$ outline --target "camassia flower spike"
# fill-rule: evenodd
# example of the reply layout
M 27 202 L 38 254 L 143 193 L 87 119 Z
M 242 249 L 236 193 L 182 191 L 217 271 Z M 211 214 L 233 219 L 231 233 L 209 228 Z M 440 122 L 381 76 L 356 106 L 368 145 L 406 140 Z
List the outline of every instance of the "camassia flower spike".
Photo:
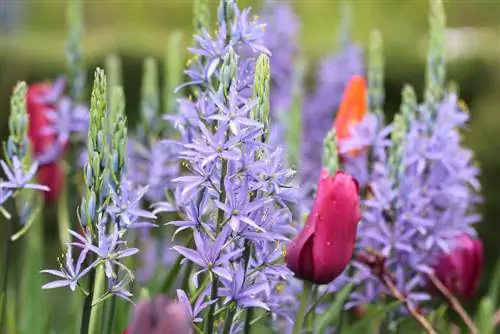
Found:
M 367 112 L 367 86 L 364 77 L 360 75 L 354 75 L 350 80 L 345 89 L 337 116 L 332 127 L 336 130 L 337 139 L 339 143 L 351 137 L 351 128 L 361 122 Z M 362 149 L 352 149 L 342 154 L 341 158 L 345 158 L 347 156 L 353 157 L 359 155 Z

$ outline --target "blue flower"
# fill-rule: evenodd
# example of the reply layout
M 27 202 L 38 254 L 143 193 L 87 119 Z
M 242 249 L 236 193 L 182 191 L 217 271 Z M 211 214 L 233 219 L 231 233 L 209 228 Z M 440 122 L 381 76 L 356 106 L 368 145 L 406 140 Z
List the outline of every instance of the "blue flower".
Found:
M 258 295 L 266 290 L 267 286 L 265 282 L 249 284 L 245 277 L 245 272 L 242 266 L 240 266 L 231 274 L 232 279 L 221 277 L 221 281 L 224 286 L 220 289 L 219 294 L 226 297 L 224 304 L 226 304 L 232 301 L 236 302 L 240 308 L 259 307 L 269 311 L 268 306 L 258 298 Z
M 155 215 L 147 210 L 141 209 L 140 202 L 148 190 L 148 186 L 144 187 L 136 192 L 132 189 L 130 189 L 130 184 L 126 180 L 121 182 L 119 189 L 116 191 L 110 188 L 111 192 L 112 203 L 107 207 L 106 212 L 118 218 L 120 227 L 125 228 L 154 227 L 157 225 L 149 221 L 156 219 Z
M 180 302 L 185 306 L 194 324 L 195 323 L 200 323 L 203 319 L 198 316 L 205 308 L 215 303 L 218 300 L 213 300 L 205 301 L 208 295 L 210 286 L 202 292 L 198 297 L 195 302 L 193 306 L 191 304 L 186 294 L 183 290 L 177 289 L 177 297 Z
M 75 265 L 72 254 L 72 248 L 68 245 L 66 253 L 65 265 L 61 264 L 61 270 L 42 270 L 41 273 L 45 273 L 50 274 L 63 279 L 54 281 L 46 284 L 42 286 L 42 289 L 49 289 L 69 286 L 72 291 L 75 291 L 77 285 L 79 280 L 85 276 L 91 269 L 95 267 L 97 260 L 85 268 L 83 265 L 86 259 L 89 249 L 85 248 L 82 249 Z
M 197 232 L 193 232 L 196 251 L 182 246 L 174 246 L 173 249 L 186 258 L 201 267 L 202 269 L 198 271 L 192 276 L 192 280 L 196 287 L 198 286 L 198 282 L 197 278 L 200 273 L 207 271 L 212 272 L 218 276 L 231 280 L 231 275 L 225 266 L 228 262 L 230 260 L 237 256 L 241 255 L 244 249 L 240 249 L 227 253 L 222 253 L 223 246 L 226 241 L 228 233 L 228 229 L 226 227 L 217 237 L 211 245 L 206 236 Z

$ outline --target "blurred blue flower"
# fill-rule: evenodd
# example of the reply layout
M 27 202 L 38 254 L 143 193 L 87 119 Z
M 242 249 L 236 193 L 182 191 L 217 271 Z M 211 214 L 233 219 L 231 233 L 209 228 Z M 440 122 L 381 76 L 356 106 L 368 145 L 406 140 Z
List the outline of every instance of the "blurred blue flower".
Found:
M 9 166 L 4 160 L 0 160 L 0 164 L 5 175 L 7 179 L 0 182 L 0 187 L 2 188 L 15 190 L 20 189 L 33 189 L 43 191 L 48 191 L 50 190 L 47 186 L 30 182 L 34 178 L 38 168 L 38 163 L 34 162 L 27 171 L 23 170 L 22 162 L 20 161 L 18 157 L 14 156 L 11 160 L 13 166 Z
M 317 70 L 315 87 L 311 95 L 307 97 L 304 102 L 304 107 L 302 111 L 302 136 L 307 139 L 302 142 L 300 164 L 299 169 L 301 186 L 308 192 L 317 182 L 321 168 L 323 141 L 327 133 L 332 127 L 333 121 L 340 104 L 345 87 L 352 76 L 356 74 L 365 74 L 362 50 L 357 45 L 351 44 L 347 44 L 340 52 L 329 56 L 322 61 Z

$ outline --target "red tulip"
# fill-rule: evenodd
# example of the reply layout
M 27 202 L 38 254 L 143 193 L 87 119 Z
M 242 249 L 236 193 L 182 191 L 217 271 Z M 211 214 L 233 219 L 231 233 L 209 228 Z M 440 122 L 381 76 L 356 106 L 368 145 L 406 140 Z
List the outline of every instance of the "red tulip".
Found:
M 352 256 L 358 223 L 361 218 L 358 193 L 359 189 L 357 181 L 348 174 L 342 171 L 338 171 L 333 175 L 329 175 L 328 170 L 322 169 L 315 201 L 311 212 L 308 217 L 304 228 L 289 245 L 287 251 L 285 259 L 287 266 L 294 272 L 296 277 L 317 284 L 326 284 L 332 281 L 344 271 Z
M 452 249 L 450 253 L 442 254 L 437 260 L 435 268 L 435 273 L 437 277 L 447 289 L 455 295 L 467 299 L 472 297 L 477 290 L 479 283 L 480 275 L 483 263 L 483 246 L 481 240 L 474 238 L 465 233 L 456 238 L 456 246 Z
M 350 138 L 350 134 L 351 128 L 361 122 L 367 111 L 367 96 L 366 98 L 367 90 L 365 79 L 360 75 L 354 75 L 349 82 L 344 92 L 339 110 L 333 126 L 336 131 L 336 139 L 340 142 L 346 139 Z M 362 149 L 354 149 L 342 154 L 343 157 L 348 156 L 353 157 L 359 155 Z
M 28 137 L 30 138 L 35 156 L 38 156 L 50 150 L 56 143 L 57 138 L 56 135 L 47 135 L 41 131 L 51 124 L 47 116 L 48 111 L 52 110 L 54 106 L 48 103 L 42 101 L 42 97 L 47 94 L 52 90 L 52 86 L 48 83 L 39 83 L 29 86 L 27 96 L 27 108 L 29 119 Z M 64 170 L 61 161 L 54 162 L 45 164 L 39 167 L 38 176 L 38 182 L 49 187 L 50 191 L 44 193 L 45 201 L 50 203 L 58 199 L 60 195 L 65 176 Z

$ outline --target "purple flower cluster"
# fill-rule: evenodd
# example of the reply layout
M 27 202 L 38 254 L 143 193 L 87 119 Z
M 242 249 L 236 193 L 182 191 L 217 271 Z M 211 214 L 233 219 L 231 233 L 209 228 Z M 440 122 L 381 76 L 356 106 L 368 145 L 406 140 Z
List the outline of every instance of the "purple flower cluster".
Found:
M 357 45 L 351 44 L 346 44 L 340 53 L 329 56 L 320 63 L 317 73 L 317 80 L 315 88 L 311 95 L 306 98 L 305 104 L 303 109 L 302 118 L 303 129 L 302 138 L 307 139 L 302 141 L 300 166 L 299 167 L 301 184 L 304 190 L 311 189 L 316 183 L 320 173 L 323 141 L 328 131 L 331 129 L 333 120 L 339 107 L 344 90 L 351 77 L 356 74 L 364 74 L 364 70 L 363 55 L 361 50 Z
M 168 223 L 177 227 L 177 233 L 187 229 L 193 234 L 186 246 L 173 246 L 176 252 L 195 265 L 191 283 L 200 291 L 194 301 L 188 298 L 189 293 L 178 290 L 179 299 L 186 304 L 195 322 L 201 321 L 199 314 L 208 307 L 205 325 L 212 326 L 216 310 L 227 309 L 226 324 L 234 333 L 244 324 L 242 317 L 236 316 L 245 309 L 259 307 L 271 312 L 276 316 L 291 317 L 289 311 L 276 306 L 279 302 L 278 283 L 291 274 L 282 263 L 283 247 L 295 231 L 291 224 L 291 214 L 287 205 L 295 200 L 295 189 L 289 184 L 294 172 L 284 168 L 284 150 L 266 143 L 265 115 L 260 113 L 265 89 L 256 89 L 255 99 L 246 93 L 251 92 L 255 62 L 253 58 L 239 59 L 237 53 L 248 54 L 248 50 L 268 52 L 262 43 L 262 27 L 258 22 L 248 22 L 249 10 L 240 11 L 232 1 L 222 1 L 219 10 L 219 30 L 214 38 L 205 32 L 195 38 L 198 45 L 190 50 L 199 57 L 195 60 L 199 70 L 191 69 L 187 71 L 194 92 L 195 100 L 181 100 L 180 114 L 173 118 L 181 130 L 184 146 L 180 157 L 185 161 L 189 174 L 176 178 L 182 195 L 178 198 L 181 220 Z M 216 321 L 214 332 L 221 331 Z
M 173 187 L 171 180 L 177 176 L 179 172 L 179 166 L 177 158 L 179 149 L 179 145 L 175 142 L 168 140 L 158 140 L 150 144 L 148 148 L 139 142 L 129 139 L 127 149 L 127 153 L 129 165 L 127 172 L 128 179 L 135 184 L 143 187 L 148 186 L 145 198 L 152 203 L 164 200 L 166 192 Z
M 431 272 L 437 255 L 450 250 L 452 239 L 461 233 L 475 234 L 472 224 L 480 221 L 480 216 L 472 211 L 480 199 L 477 193 L 480 187 L 478 180 L 479 169 L 473 164 L 471 151 L 461 146 L 460 129 L 465 128 L 469 113 L 460 107 L 455 94 L 448 94 L 436 109 L 437 113 L 433 123 L 428 121 L 433 117 L 426 105 L 418 106 L 413 91 L 406 87 L 404 94 L 404 102 L 401 114 L 396 116 L 392 129 L 390 141 L 380 141 L 372 146 L 373 160 L 369 173 L 368 197 L 364 202 L 363 218 L 358 231 L 357 256 L 373 251 L 385 258 L 385 269 L 393 275 L 397 287 L 411 302 L 416 303 L 430 298 L 425 289 L 427 273 Z M 355 269 L 354 280 L 361 285 L 357 291 L 351 295 L 349 306 L 373 302 L 383 293 L 387 293 L 385 288 L 364 263 L 355 261 L 353 265 Z

